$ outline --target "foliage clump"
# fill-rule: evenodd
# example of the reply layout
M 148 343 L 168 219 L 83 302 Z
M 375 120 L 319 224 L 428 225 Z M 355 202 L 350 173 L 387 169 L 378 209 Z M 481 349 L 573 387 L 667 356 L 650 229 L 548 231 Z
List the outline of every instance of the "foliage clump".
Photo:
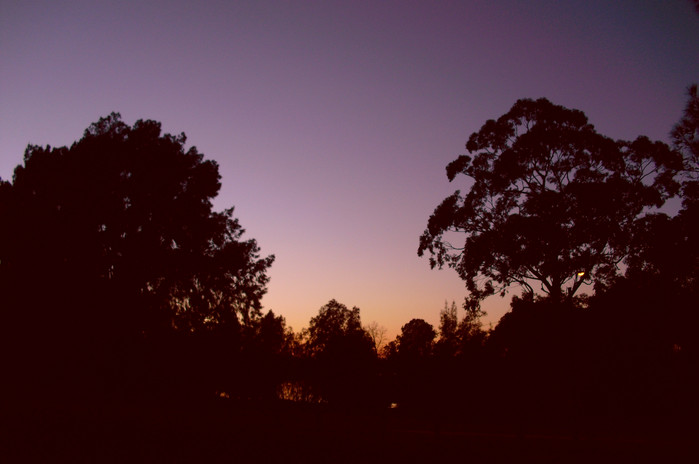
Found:
M 470 155 L 461 155 L 447 166 L 446 171 L 450 182 L 461 174 L 473 180 L 466 195 L 458 190 L 447 198 L 435 209 L 420 240 L 418 255 L 429 254 L 431 267 L 453 267 L 465 282 L 470 295 L 466 304 L 471 309 L 477 309 L 481 300 L 496 293 L 504 295 L 509 285 L 518 284 L 530 294 L 540 290 L 556 299 L 572 298 L 584 282 L 607 283 L 618 273 L 617 266 L 628 254 L 634 224 L 650 208 L 658 208 L 680 189 L 674 175 L 682 168 L 681 157 L 665 144 L 640 137 L 631 142 L 615 141 L 596 132 L 583 112 L 562 107 L 542 98 L 537 100 L 522 99 L 516 102 L 508 112 L 496 120 L 490 120 L 469 137 L 466 147 Z M 455 245 L 452 240 L 457 235 L 463 241 Z

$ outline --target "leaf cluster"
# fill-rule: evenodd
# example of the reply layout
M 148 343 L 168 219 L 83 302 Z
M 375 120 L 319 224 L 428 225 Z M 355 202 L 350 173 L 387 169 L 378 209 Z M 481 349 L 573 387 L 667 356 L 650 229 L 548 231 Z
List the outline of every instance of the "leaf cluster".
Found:
M 516 102 L 508 112 L 496 120 L 488 120 L 479 131 L 471 135 L 466 145 L 469 155 L 461 155 L 447 166 L 446 171 L 450 182 L 461 174 L 473 180 L 469 190 L 465 195 L 458 190 L 447 198 L 435 209 L 420 240 L 418 255 L 429 254 L 431 267 L 453 267 L 465 282 L 470 294 L 468 305 L 476 309 L 482 299 L 495 293 L 504 294 L 511 284 L 520 284 L 529 294 L 534 292 L 533 282 L 539 282 L 544 293 L 558 297 L 571 296 L 589 279 L 603 281 L 616 274 L 618 263 L 626 256 L 632 223 L 649 208 L 661 206 L 667 198 L 677 193 L 679 186 L 674 177 L 681 168 L 681 158 L 665 144 L 640 137 L 633 142 L 615 141 L 597 133 L 583 112 L 555 105 L 545 99 L 534 100 L 524 99 Z M 462 244 L 454 245 L 448 240 L 455 235 L 463 239 Z
M 132 127 L 125 124 L 118 113 L 113 113 L 86 128 L 82 138 L 68 147 L 30 146 L 25 150 L 24 163 L 15 169 L 13 182 L 2 187 L 3 238 L 0 247 L 0 268 L 3 276 L 17 288 L 53 288 L 64 315 L 80 310 L 79 321 L 96 320 L 108 328 L 107 320 L 119 321 L 128 320 L 132 331 L 179 329 L 193 331 L 221 324 L 236 324 L 258 311 L 268 280 L 266 272 L 275 257 L 261 257 L 255 240 L 242 238 L 244 230 L 233 216 L 233 208 L 218 212 L 212 210 L 212 199 L 220 192 L 220 178 L 217 162 L 205 159 L 195 146 L 186 148 L 186 135 L 162 134 L 160 122 L 139 119 Z M 16 303 L 23 306 L 31 303 L 25 300 Z
M 361 325 L 360 309 L 356 307 L 349 309 L 343 304 L 332 298 L 328 303 L 321 307 L 317 315 L 310 320 L 306 345 L 311 356 L 337 360 L 349 357 L 371 357 L 374 353 L 373 342 L 371 338 Z

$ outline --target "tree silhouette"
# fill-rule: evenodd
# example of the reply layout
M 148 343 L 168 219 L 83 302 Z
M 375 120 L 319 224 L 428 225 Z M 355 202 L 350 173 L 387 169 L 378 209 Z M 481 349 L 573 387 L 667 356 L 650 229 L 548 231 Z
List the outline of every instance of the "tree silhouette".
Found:
M 227 371 L 231 373 L 228 380 L 229 384 L 221 389 L 231 393 L 237 393 L 239 397 L 269 400 L 276 399 L 278 386 L 291 374 L 290 369 L 292 352 L 293 334 L 286 326 L 286 320 L 281 316 L 277 316 L 270 310 L 263 316 L 253 318 L 249 324 L 244 327 L 240 359 L 237 365 L 232 365 Z M 224 357 L 230 357 L 231 353 L 224 353 Z
M 452 357 L 456 356 L 459 347 L 457 306 L 454 301 L 449 307 L 446 301 L 444 308 L 440 313 L 440 317 L 439 338 L 435 346 L 435 353 L 442 357 Z
M 462 155 L 448 165 L 446 171 L 451 182 L 461 173 L 474 180 L 466 196 L 457 190 L 435 209 L 420 240 L 418 255 L 429 253 L 431 266 L 448 266 L 454 268 L 465 282 L 470 293 L 466 308 L 477 309 L 481 300 L 497 292 L 503 295 L 511 284 L 519 284 L 529 293 L 535 293 L 534 281 L 540 282 L 542 292 L 557 300 L 572 298 L 585 281 L 605 282 L 617 273 L 617 264 L 627 255 L 632 225 L 648 207 L 659 207 L 680 188 L 673 177 L 682 166 L 680 156 L 664 144 L 641 137 L 632 142 L 614 141 L 597 133 L 582 112 L 555 105 L 545 99 L 533 100 L 518 100 L 511 109 L 497 120 L 488 120 L 480 130 L 470 136 L 466 148 L 474 156 Z M 452 245 L 453 232 L 465 235 L 463 246 Z
M 487 336 L 487 332 L 483 330 L 480 318 L 486 313 L 473 311 L 467 311 L 464 317 L 459 323 L 457 330 L 457 339 L 459 343 L 458 354 L 462 356 L 470 356 L 478 353 L 485 341 Z
M 311 319 L 308 330 L 308 343 L 309 352 L 315 357 L 332 357 L 339 356 L 353 352 L 363 352 L 373 351 L 371 339 L 361 325 L 359 308 L 355 307 L 351 309 L 333 299 L 319 309 L 318 315 Z
M 436 334 L 432 325 L 421 319 L 413 319 L 401 327 L 401 333 L 398 337 L 398 341 L 397 348 L 399 356 L 406 358 L 425 358 L 431 355 L 433 350 L 433 344 Z
M 274 256 L 261 258 L 255 239 L 242 240 L 244 231 L 230 209 L 214 213 L 211 201 L 221 189 L 217 163 L 204 159 L 194 146 L 185 150 L 186 135 L 162 135 L 160 122 L 139 120 L 131 127 L 123 123 L 116 112 L 89 126 L 81 139 L 66 148 L 27 146 L 23 164 L 15 169 L 13 182 L 0 185 L 1 236 L 0 247 L 0 287 L 6 299 L 2 307 L 3 319 L 18 331 L 13 337 L 16 352 L 36 359 L 56 353 L 53 358 L 98 357 L 85 361 L 97 366 L 105 364 L 99 346 L 124 352 L 114 344 L 121 340 L 151 340 L 174 329 L 184 333 L 204 332 L 226 325 L 235 334 L 239 325 L 259 313 L 268 278 L 266 274 Z
M 306 351 L 314 363 L 315 382 L 329 401 L 336 403 L 350 403 L 357 404 L 365 402 L 371 394 L 369 379 L 373 372 L 376 355 L 373 341 L 367 332 L 362 328 L 359 308 L 354 307 L 350 310 L 344 305 L 333 299 L 319 309 L 318 315 L 311 319 L 308 330 L 306 346 Z
M 439 338 L 435 345 L 435 353 L 443 358 L 471 356 L 481 348 L 485 340 L 487 333 L 483 331 L 480 319 L 485 313 L 479 310 L 467 310 L 463 319 L 459 322 L 457 305 L 453 301 L 450 306 L 445 302 L 444 308 L 440 313 L 440 317 Z
M 437 387 L 435 359 L 433 353 L 436 333 L 432 325 L 421 319 L 413 319 L 401 327 L 401 333 L 397 336 L 396 340 L 388 345 L 387 352 L 389 362 L 395 373 L 395 382 L 393 386 L 393 394 L 400 405 L 418 412 L 424 413 L 434 407 L 435 393 Z

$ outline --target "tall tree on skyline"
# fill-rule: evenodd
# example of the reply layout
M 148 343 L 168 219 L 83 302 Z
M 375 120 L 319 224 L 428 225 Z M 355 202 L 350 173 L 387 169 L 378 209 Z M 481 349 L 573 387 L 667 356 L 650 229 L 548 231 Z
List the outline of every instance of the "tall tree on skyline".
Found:
M 461 155 L 446 167 L 447 177 L 452 182 L 460 173 L 474 180 L 465 196 L 458 189 L 435 209 L 420 240 L 418 255 L 430 254 L 430 267 L 453 267 L 465 282 L 470 294 L 466 302 L 467 309 L 476 310 L 483 299 L 496 293 L 503 295 L 511 285 L 518 284 L 529 294 L 537 293 L 534 282 L 538 282 L 541 292 L 557 300 L 572 298 L 584 282 L 603 284 L 618 273 L 618 264 L 627 256 L 633 223 L 650 208 L 662 206 L 667 198 L 677 193 L 679 185 L 673 177 L 682 168 L 680 156 L 665 144 L 640 137 L 632 142 L 612 140 L 597 133 L 583 112 L 555 105 L 543 98 L 536 100 L 524 99 L 517 101 L 507 113 L 496 120 L 488 120 L 478 132 L 471 135 L 465 147 L 472 155 Z M 463 245 L 454 244 L 454 240 L 463 240 Z
M 119 114 L 113 113 L 87 127 L 82 138 L 68 147 L 28 146 L 22 164 L 16 167 L 12 183 L 0 185 L 0 286 L 5 299 L 1 309 L 4 322 L 17 330 L 13 337 L 21 354 L 54 355 L 66 361 L 99 352 L 91 347 L 105 346 L 127 339 L 150 339 L 173 330 L 188 333 L 224 326 L 234 329 L 259 313 L 268 280 L 267 271 L 275 257 L 260 257 L 256 240 L 242 238 L 244 231 L 230 209 L 215 213 L 211 205 L 221 186 L 217 162 L 205 159 L 194 146 L 185 150 L 186 135 L 161 134 L 161 123 L 140 119 L 132 127 L 122 122 Z
M 23 163 L 16 168 L 12 185 L 5 200 L 12 224 L 10 230 L 13 235 L 2 247 L 2 267 L 8 272 L 22 275 L 28 263 L 50 268 L 54 274 L 50 280 L 67 278 L 80 286 L 95 285 L 111 289 L 119 296 L 139 299 L 138 308 L 147 300 L 168 312 L 168 323 L 188 330 L 221 322 L 230 317 L 247 319 L 250 311 L 259 311 L 267 280 L 266 272 L 274 257 L 260 258 L 256 240 L 241 240 L 244 231 L 230 209 L 214 213 L 211 202 L 221 187 L 216 161 L 205 160 L 194 146 L 185 151 L 186 135 L 161 135 L 160 122 L 138 120 L 132 128 L 121 121 L 119 114 L 113 113 L 88 127 L 81 140 L 66 148 L 28 146 Z

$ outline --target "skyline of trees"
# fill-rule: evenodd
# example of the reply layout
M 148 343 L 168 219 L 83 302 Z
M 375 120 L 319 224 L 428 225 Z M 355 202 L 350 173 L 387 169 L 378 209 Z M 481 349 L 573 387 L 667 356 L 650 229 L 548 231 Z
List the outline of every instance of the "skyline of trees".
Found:
M 664 192 L 659 192 L 660 198 L 654 198 L 659 201 L 666 197 L 670 191 L 675 191 L 681 187 L 682 191 L 682 198 L 683 202 L 691 201 L 698 196 L 693 190 L 695 188 L 696 180 L 691 180 L 696 176 L 697 164 L 696 143 L 697 137 L 694 133 L 692 127 L 697 125 L 697 100 L 696 85 L 688 87 L 688 93 L 689 99 L 683 117 L 673 130 L 671 136 L 673 143 L 673 148 L 679 153 L 683 155 L 683 168 L 678 170 L 676 167 L 677 158 L 669 160 L 662 143 L 650 143 L 655 146 L 663 153 L 654 153 L 653 163 L 657 162 L 659 158 L 665 158 L 666 164 L 673 164 L 675 171 L 670 174 L 668 166 L 663 167 L 667 170 L 658 180 L 657 171 L 655 176 L 656 178 L 653 187 L 660 190 L 664 190 Z M 90 131 L 97 135 L 101 131 L 108 131 L 112 130 L 116 132 L 123 129 L 109 129 L 109 120 L 119 119 L 119 115 L 114 113 L 106 118 L 101 118 L 99 122 L 94 124 L 84 132 L 86 137 Z M 236 220 L 232 218 L 233 210 L 232 208 L 216 214 L 223 216 L 227 216 L 230 223 L 231 230 L 235 229 L 237 232 L 228 232 L 234 234 L 242 234 L 244 232 Z M 178 303 L 180 309 L 184 306 L 196 304 L 196 298 L 191 295 L 184 294 L 179 296 L 180 303 Z M 571 293 L 590 278 L 587 271 L 584 277 L 580 278 L 577 274 L 573 275 L 573 280 L 574 284 L 573 288 L 568 289 Z M 648 145 L 634 149 L 629 147 L 635 143 L 642 143 L 643 137 L 639 137 L 637 141 L 633 143 L 624 142 L 620 142 L 626 149 L 632 152 L 635 150 L 644 151 L 649 149 Z M 0 191 L 8 192 L 12 189 L 13 183 L 6 181 L 0 181 Z M 449 164 L 448 171 L 457 169 L 456 165 L 464 162 L 463 157 L 459 157 L 461 158 Z M 673 183 L 668 178 L 679 173 L 682 178 L 680 183 Z M 213 282 L 203 284 L 193 280 L 190 285 L 202 287 L 206 286 L 211 287 Z M 178 142 L 182 145 L 186 142 L 186 138 L 183 133 L 178 136 L 173 138 L 173 140 L 180 138 Z M 524 104 L 527 100 L 519 100 L 508 115 L 502 116 L 501 120 L 513 112 L 516 106 L 520 104 Z M 639 221 L 636 225 L 639 229 L 650 226 Z M 659 220 L 661 221 L 670 218 L 661 212 Z M 31 146 L 27 149 L 42 151 L 42 147 Z M 0 237 L 4 239 L 5 243 L 11 242 L 14 237 Z M 206 317 L 207 321 L 215 319 L 216 315 L 212 314 Z M 267 266 L 273 262 L 273 257 L 267 257 Z M 530 114 L 524 116 L 517 114 L 516 116 L 526 118 L 531 117 L 536 118 Z M 24 167 L 18 165 L 18 175 L 20 175 Z M 542 101 L 548 103 L 545 99 L 540 99 L 539 101 L 530 103 L 540 104 Z M 642 247 L 643 243 L 638 242 L 633 245 L 637 247 Z M 528 288 L 526 282 L 518 282 L 523 284 L 526 290 Z M 47 150 L 59 150 L 51 147 L 46 147 Z M 146 121 L 146 123 L 154 123 L 158 125 L 159 132 L 159 124 L 152 121 Z M 495 121 L 489 121 L 483 129 L 487 126 Z M 472 140 L 478 134 L 474 133 L 471 137 Z M 636 163 L 642 157 L 636 156 Z M 549 289 L 544 283 L 542 289 Z M 126 196 L 125 201 L 129 202 L 131 200 Z M 206 161 L 215 165 L 215 161 Z M 566 109 L 558 106 L 557 110 Z M 457 173 L 450 173 L 451 178 Z M 106 228 L 106 224 L 98 226 Z M 196 152 L 196 147 L 192 147 L 193 151 Z M 184 319 L 181 323 L 188 324 Z M 113 270 L 108 270 L 105 272 L 113 272 Z M 260 252 L 258 247 L 255 252 Z M 7 228 L 3 231 L 7 234 Z M 259 302 L 259 295 L 256 300 Z M 680 214 L 684 214 L 684 209 Z M 420 249 L 424 248 L 421 244 Z M 573 113 L 578 110 L 572 110 Z M 119 121 L 119 124 L 125 125 Z M 141 120 L 136 123 L 142 123 Z M 168 134 L 167 137 L 173 137 Z M 37 154 L 36 158 L 40 158 Z M 638 248 L 634 251 L 638 252 Z
M 679 124 L 674 148 L 642 138 L 632 142 L 616 142 L 595 133 L 582 113 L 543 101 L 520 100 L 500 121 L 489 121 L 468 140 L 475 157 L 460 157 L 446 168 L 451 179 L 461 172 L 478 179 L 465 198 L 458 191 L 437 208 L 421 241 L 421 251 L 433 253 L 434 262 L 459 267 L 472 293 L 461 307 L 445 301 L 437 329 L 421 318 L 407 320 L 394 340 L 386 340 L 386 330 L 374 322 L 362 324 L 360 309 L 332 299 L 318 309 L 305 329 L 294 333 L 282 316 L 261 308 L 274 256 L 262 257 L 255 239 L 246 239 L 232 209 L 214 213 L 211 201 L 220 189 L 217 165 L 192 148 L 184 150 L 185 136 L 161 135 L 159 122 L 141 120 L 128 127 L 115 113 L 92 124 L 72 147 L 28 147 L 12 182 L 0 183 L 0 285 L 3 326 L 2 357 L 10 376 L 8 396 L 26 401 L 126 401 L 136 398 L 186 403 L 208 397 L 248 402 L 273 402 L 282 397 L 322 403 L 345 410 L 381 410 L 394 403 L 425 421 L 458 420 L 564 426 L 573 431 L 603 418 L 617 421 L 686 419 L 699 409 L 699 373 L 697 264 L 698 258 L 695 129 L 696 90 L 690 89 L 686 114 Z M 511 300 L 511 309 L 491 329 L 483 329 L 479 300 L 516 282 L 531 290 Z M 468 247 L 484 246 L 470 262 L 441 239 L 449 227 L 477 225 L 467 212 L 493 226 L 494 235 L 484 228 Z M 674 217 L 648 208 L 661 206 L 672 193 L 682 196 L 682 208 Z M 598 283 L 590 295 L 577 296 L 580 268 Z M 538 275 L 545 291 L 537 294 L 526 280 Z M 610 269 L 624 259 L 626 273 Z M 491 250 L 498 256 L 479 262 Z

